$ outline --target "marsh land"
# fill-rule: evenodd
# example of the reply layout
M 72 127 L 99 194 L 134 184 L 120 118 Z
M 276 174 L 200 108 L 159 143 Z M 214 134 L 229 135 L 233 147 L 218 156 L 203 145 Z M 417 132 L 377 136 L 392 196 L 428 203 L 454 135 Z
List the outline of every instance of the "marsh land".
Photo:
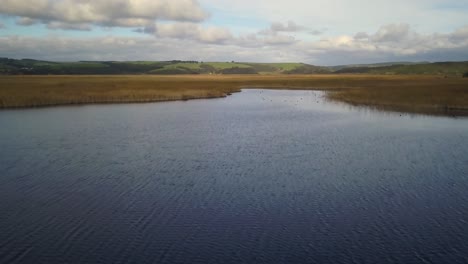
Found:
M 291 75 L 268 75 L 173 75 L 167 76 L 155 75 L 48 75 L 44 76 L 12 75 L 1 76 L 0 89 L 0 108 L 16 108 L 50 106 L 76 104 L 124 103 L 137 102 L 152 102 L 224 97 L 232 93 L 249 88 L 317 90 L 325 90 L 329 99 L 336 100 L 360 106 L 366 106 L 385 110 L 442 115 L 468 115 L 468 78 L 421 75 L 375 75 L 353 74 Z

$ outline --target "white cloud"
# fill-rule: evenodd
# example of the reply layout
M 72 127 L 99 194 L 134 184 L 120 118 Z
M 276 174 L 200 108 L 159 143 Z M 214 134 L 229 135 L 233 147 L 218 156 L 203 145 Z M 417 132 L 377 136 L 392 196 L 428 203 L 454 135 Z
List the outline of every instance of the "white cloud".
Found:
M 451 36 L 451 40 L 455 42 L 462 42 L 467 40 L 468 38 L 468 26 L 466 26 L 464 27 L 459 29 L 454 32 Z
M 100 23 L 100 25 L 107 27 L 128 27 L 133 28 L 150 25 L 154 23 L 154 20 L 150 19 L 140 18 L 115 18 L 115 19 L 108 21 Z
M 276 35 L 280 33 L 294 33 L 308 30 L 307 27 L 302 26 L 297 24 L 293 21 L 290 20 L 284 24 L 280 22 L 275 22 L 271 23 L 269 28 L 260 30 L 258 33 L 261 35 Z M 317 30 L 313 30 L 309 33 L 317 35 L 321 33 L 321 32 Z
M 136 32 L 144 33 L 153 35 L 158 38 L 168 38 L 184 40 L 194 40 L 203 43 L 223 44 L 227 41 L 233 40 L 234 38 L 232 34 L 228 29 L 220 27 L 210 26 L 205 26 L 205 27 L 195 23 L 182 22 L 180 23 L 165 23 L 157 24 L 155 23 L 149 24 L 142 28 L 137 29 Z
M 184 40 L 192 40 L 202 43 L 222 45 L 232 45 L 242 47 L 260 47 L 267 46 L 290 45 L 297 41 L 295 37 L 274 32 L 270 34 L 265 34 L 261 33 L 257 34 L 241 34 L 235 37 L 230 30 L 222 27 L 208 26 L 204 26 L 194 23 L 172 23 L 150 24 L 134 31 L 154 35 L 157 39 L 164 38 L 168 38 Z
M 333 64 L 333 61 L 341 61 L 338 63 L 376 62 L 380 61 L 403 60 L 462 60 L 468 58 L 468 26 L 463 27 L 451 33 L 442 34 L 440 33 L 424 34 L 418 33 L 411 29 L 408 25 L 398 24 L 384 25 L 376 32 L 372 34 L 363 32 L 360 32 L 353 36 L 344 35 L 337 37 L 325 38 L 318 42 L 305 42 L 301 43 L 303 49 L 306 53 L 313 54 L 316 59 L 324 61 L 324 64 Z
M 288 51 L 287 47 L 279 46 L 265 46 L 260 49 L 257 47 L 247 48 L 236 45 L 228 45 L 220 46 L 216 44 L 201 43 L 200 41 L 188 39 L 184 41 L 172 38 L 156 39 L 150 36 L 142 37 L 135 38 L 127 37 L 113 37 L 85 38 L 47 37 L 20 37 L 16 36 L 0 37 L 0 55 L 15 58 L 31 58 L 60 61 L 93 60 L 171 60 L 175 59 L 188 60 L 219 61 L 262 61 L 266 62 L 277 61 L 301 61 L 301 54 L 292 51 Z
M 370 38 L 369 37 L 369 35 L 365 32 L 359 32 L 354 35 L 354 39 L 358 40 L 362 40 Z
M 309 31 L 309 34 L 317 36 L 323 34 L 323 31 L 321 30 L 311 30 L 313 31 Z
M 263 43 L 266 45 L 288 45 L 292 44 L 296 42 L 296 40 L 293 36 L 281 35 L 274 35 L 272 36 L 268 36 L 263 39 Z
M 307 28 L 299 25 L 293 21 L 289 21 L 285 23 L 275 22 L 271 23 L 269 28 L 258 31 L 257 34 L 251 34 L 246 37 L 241 37 L 237 40 L 239 45 L 253 46 L 272 45 L 290 45 L 298 41 L 297 40 L 296 37 L 291 35 L 291 34 L 307 30 Z
M 66 23 L 54 21 L 47 24 L 47 28 L 54 30 L 60 29 L 63 30 L 74 30 L 85 31 L 89 31 L 92 29 L 91 25 L 87 24 L 76 24 Z
M 185 39 L 191 39 L 199 41 L 205 43 L 222 43 L 226 41 L 231 40 L 233 37 L 230 31 L 227 29 L 219 27 L 203 27 L 197 24 L 193 23 L 172 23 L 170 24 L 160 24 L 156 25 L 155 32 L 154 34 L 157 36 L 166 38 Z
M 0 6 L 0 14 L 15 16 L 20 18 L 18 24 L 39 23 L 49 24 L 54 23 L 63 23 L 63 25 L 71 25 L 67 27 L 72 29 L 74 24 L 83 25 L 89 24 L 111 26 L 130 26 L 128 27 L 145 26 L 149 21 L 162 20 L 199 22 L 206 19 L 208 15 L 201 7 L 196 0 L 2 0 Z
M 35 24 L 39 22 L 38 20 L 33 19 L 26 17 L 21 17 L 23 18 L 19 18 L 16 22 L 17 25 L 26 26 L 30 26 Z
M 402 41 L 409 37 L 410 33 L 410 26 L 407 24 L 390 24 L 382 27 L 373 35 L 372 39 L 376 42 L 397 42 Z
M 272 23 L 270 27 L 271 31 L 276 32 L 295 32 L 300 31 L 305 29 L 305 27 L 298 25 L 293 21 L 289 21 L 285 24 L 277 22 Z

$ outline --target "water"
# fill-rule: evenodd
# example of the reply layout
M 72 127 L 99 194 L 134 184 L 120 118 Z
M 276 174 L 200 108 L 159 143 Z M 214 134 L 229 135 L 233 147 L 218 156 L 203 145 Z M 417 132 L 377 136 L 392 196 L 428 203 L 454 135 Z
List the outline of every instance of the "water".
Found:
M 0 111 L 0 263 L 468 263 L 468 119 L 460 119 L 377 112 L 326 102 L 320 92 L 247 90 L 224 99 L 145 104 L 78 106 L 23 110 Z

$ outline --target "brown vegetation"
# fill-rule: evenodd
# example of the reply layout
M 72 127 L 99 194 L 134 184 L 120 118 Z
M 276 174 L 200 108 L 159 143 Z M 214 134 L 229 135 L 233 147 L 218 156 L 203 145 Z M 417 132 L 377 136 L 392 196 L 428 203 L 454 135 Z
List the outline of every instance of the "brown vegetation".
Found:
M 461 116 L 468 116 L 468 81 L 461 78 L 426 77 L 418 76 L 407 77 L 401 76 L 392 76 L 385 80 L 372 83 L 363 84 L 362 86 L 351 89 L 344 89 L 337 92 L 329 93 L 329 98 L 355 105 L 361 105 L 383 110 L 438 115 Z
M 101 103 L 146 102 L 222 97 L 234 92 L 238 92 L 242 88 L 298 89 L 327 90 L 329 98 L 357 105 L 364 105 L 389 110 L 435 114 L 458 115 L 468 115 L 468 80 L 461 78 L 446 78 L 426 76 L 327 75 L 230 75 L 164 76 L 132 75 L 134 76 L 0 76 L 0 108 L 29 107 L 76 104 Z

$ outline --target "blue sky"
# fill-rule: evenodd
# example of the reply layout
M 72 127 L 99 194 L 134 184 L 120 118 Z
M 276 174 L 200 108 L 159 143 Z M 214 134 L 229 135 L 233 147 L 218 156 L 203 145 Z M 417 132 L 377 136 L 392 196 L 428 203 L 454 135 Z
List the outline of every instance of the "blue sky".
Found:
M 340 0 L 292 0 L 286 1 L 264 0 L 98 0 L 0 0 L 0 57 L 29 58 L 64 61 L 85 60 L 167 60 L 172 59 L 214 61 L 303 62 L 321 65 L 382 62 L 387 61 L 427 61 L 468 60 L 468 0 L 408 0 L 362 0 L 358 1 Z

